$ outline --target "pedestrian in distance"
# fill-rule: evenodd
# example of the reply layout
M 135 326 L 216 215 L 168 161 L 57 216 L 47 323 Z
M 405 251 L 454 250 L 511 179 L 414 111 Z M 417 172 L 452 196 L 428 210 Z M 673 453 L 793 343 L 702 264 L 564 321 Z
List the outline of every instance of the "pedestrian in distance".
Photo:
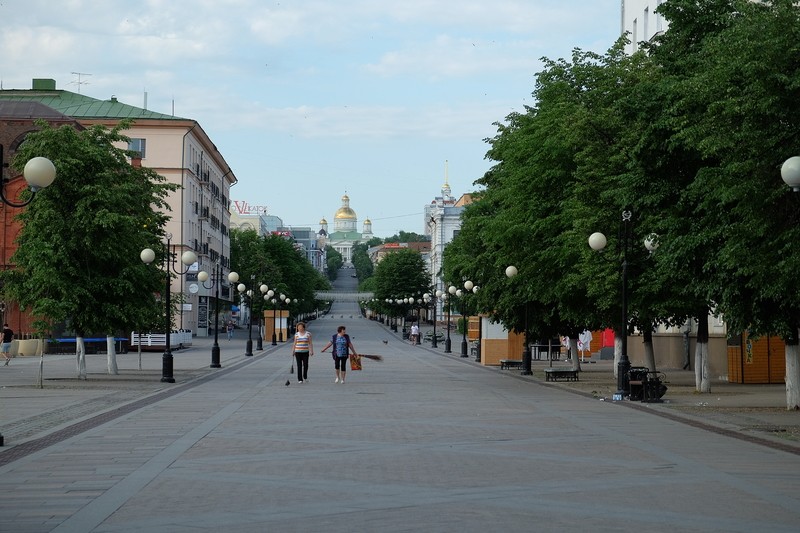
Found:
M 235 328 L 234 324 L 232 320 L 229 320 L 226 327 L 228 338 L 230 341 L 233 337 L 234 330 Z
M 331 340 L 322 350 L 324 353 L 330 346 L 332 349 L 332 354 L 334 361 L 336 374 L 335 383 L 345 384 L 346 370 L 350 351 L 355 357 L 359 357 L 352 343 L 349 335 L 347 335 L 345 326 L 338 326 L 337 333 L 333 335 Z
M 410 333 L 411 341 L 412 345 L 416 345 L 419 344 L 419 340 L 420 332 L 419 326 L 415 323 L 413 324 L 412 324 Z
M 12 342 L 14 337 L 14 333 L 7 323 L 3 324 L 2 337 L 2 346 L 1 350 L 5 360 L 4 366 L 8 365 L 11 359 L 10 354 L 10 350 Z
M 297 363 L 297 369 L 298 383 L 303 383 L 308 380 L 308 373 L 309 357 L 314 354 L 312 338 L 311 333 L 307 331 L 305 322 L 297 322 L 296 328 L 296 332 L 294 336 L 294 342 L 292 351 Z

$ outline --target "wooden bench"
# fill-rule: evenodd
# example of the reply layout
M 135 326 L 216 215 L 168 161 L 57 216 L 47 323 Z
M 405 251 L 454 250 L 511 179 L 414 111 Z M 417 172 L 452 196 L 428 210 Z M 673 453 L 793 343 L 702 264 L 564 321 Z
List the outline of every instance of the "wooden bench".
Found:
M 578 370 L 570 368 L 558 368 L 553 367 L 544 369 L 546 381 L 557 381 L 561 380 L 568 381 L 579 381 L 578 374 Z
M 520 368 L 522 367 L 522 361 L 518 360 L 502 359 L 500 362 L 500 368 L 501 370 L 505 369 Z

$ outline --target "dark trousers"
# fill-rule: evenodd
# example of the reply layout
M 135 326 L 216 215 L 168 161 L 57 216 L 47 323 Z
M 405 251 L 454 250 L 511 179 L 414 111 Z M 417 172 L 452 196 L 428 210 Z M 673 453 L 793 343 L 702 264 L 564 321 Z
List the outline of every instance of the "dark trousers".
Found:
M 298 381 L 307 379 L 308 368 L 309 360 L 309 352 L 295 352 L 295 356 L 297 364 L 297 371 Z

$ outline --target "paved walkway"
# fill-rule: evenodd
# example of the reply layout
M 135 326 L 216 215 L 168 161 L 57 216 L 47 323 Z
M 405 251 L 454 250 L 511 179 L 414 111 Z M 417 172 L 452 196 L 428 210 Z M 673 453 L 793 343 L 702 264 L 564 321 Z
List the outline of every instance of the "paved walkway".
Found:
M 384 362 L 365 360 L 362 372 L 348 372 L 346 385 L 335 384 L 330 354 L 312 356 L 309 382 L 299 385 L 290 373 L 290 345 L 282 344 L 244 357 L 245 331 L 232 341 L 221 339 L 223 369 L 210 369 L 210 341 L 200 339 L 191 348 L 175 352 L 175 384 L 160 384 L 161 353 L 144 353 L 140 372 L 136 353 L 119 355 L 120 376 L 105 375 L 105 356 L 89 356 L 89 380 L 75 381 L 73 356 L 47 356 L 45 363 L 45 389 L 34 388 L 39 359 L 16 359 L 0 373 L 0 428 L 7 442 L 0 452 L 0 531 L 130 532 L 135 531 L 565 531 L 796 531 L 800 518 L 800 453 L 764 442 L 751 442 L 716 430 L 725 426 L 690 413 L 699 423 L 692 427 L 674 406 L 605 402 L 589 391 L 575 393 L 514 372 L 484 368 L 465 358 L 407 344 L 381 324 L 359 318 L 354 304 L 338 304 L 329 316 L 310 323 L 317 352 L 339 324 L 345 324 L 358 351 L 384 355 Z

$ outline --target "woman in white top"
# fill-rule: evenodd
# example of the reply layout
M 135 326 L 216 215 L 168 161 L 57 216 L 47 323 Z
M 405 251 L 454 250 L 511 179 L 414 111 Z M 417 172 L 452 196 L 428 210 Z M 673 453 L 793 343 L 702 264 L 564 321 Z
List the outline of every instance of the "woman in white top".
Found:
M 307 380 L 309 356 L 314 354 L 311 334 L 306 330 L 304 322 L 298 322 L 296 326 L 297 330 L 294 337 L 293 354 L 297 363 L 297 367 L 298 383 L 302 383 Z

